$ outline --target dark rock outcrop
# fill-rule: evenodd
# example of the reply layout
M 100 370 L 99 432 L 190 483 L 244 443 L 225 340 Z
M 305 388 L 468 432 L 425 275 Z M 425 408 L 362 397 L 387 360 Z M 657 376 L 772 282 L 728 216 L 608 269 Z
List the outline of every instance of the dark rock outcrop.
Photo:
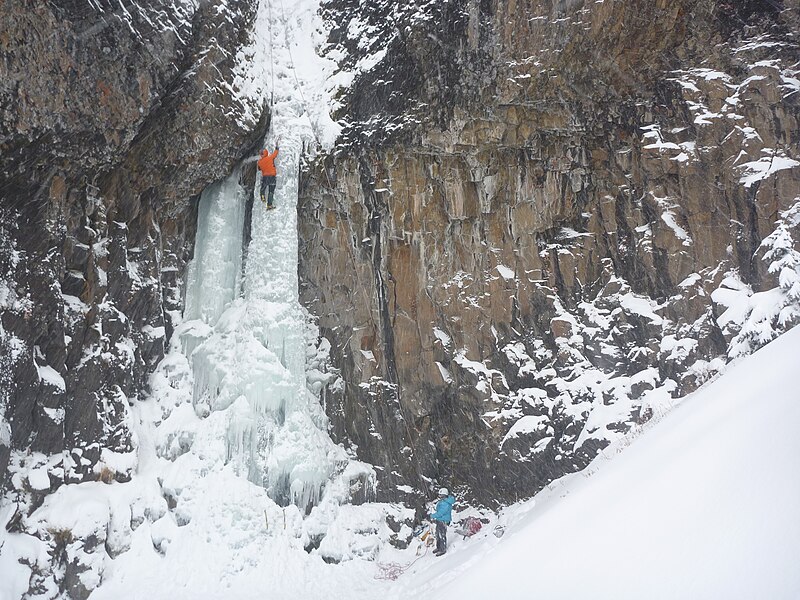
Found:
M 196 196 L 208 184 L 228 175 L 237 161 L 252 150 L 266 130 L 269 112 L 233 88 L 239 68 L 237 52 L 249 42 L 257 4 L 250 0 L 218 1 L 155 0 L 133 3 L 100 1 L 32 3 L 12 0 L 4 2 L 0 24 L 0 379 L 0 478 L 6 494 L 16 494 L 21 511 L 30 508 L 63 482 L 126 480 L 136 464 L 128 418 L 131 403 L 147 389 L 147 378 L 163 355 L 172 328 L 170 312 L 181 310 L 183 271 L 193 248 Z M 46 489 L 25 480 L 24 472 L 32 467 L 46 467 L 52 484 Z M 73 586 L 72 597 L 84 597 L 90 591 Z
M 328 393 L 327 406 L 338 439 L 355 443 L 360 457 L 383 467 L 382 498 L 398 498 L 395 484 L 410 483 L 422 491 L 436 480 L 465 490 L 471 498 L 491 505 L 532 494 L 554 478 L 585 466 L 605 445 L 651 418 L 721 370 L 729 356 L 750 350 L 796 322 L 796 317 L 725 311 L 732 304 L 754 307 L 760 291 L 772 289 L 788 303 L 798 300 L 774 278 L 782 269 L 764 255 L 775 244 L 776 223 L 783 223 L 782 253 L 798 248 L 795 213 L 800 199 L 800 91 L 797 81 L 799 3 L 682 0 L 675 2 L 549 2 L 538 0 L 360 3 L 330 0 L 325 10 L 334 27 L 330 41 L 346 55 L 341 68 L 357 71 L 354 83 L 341 98 L 347 124 L 337 151 L 304 175 L 300 210 L 302 300 L 318 318 L 343 382 Z

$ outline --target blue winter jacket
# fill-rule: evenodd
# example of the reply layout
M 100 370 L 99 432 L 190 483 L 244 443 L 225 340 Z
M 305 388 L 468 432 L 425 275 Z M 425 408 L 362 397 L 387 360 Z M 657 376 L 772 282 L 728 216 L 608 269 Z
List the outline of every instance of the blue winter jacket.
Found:
M 444 522 L 449 524 L 452 519 L 452 509 L 455 499 L 452 495 L 442 499 L 437 503 L 435 512 L 429 515 L 431 519 Z

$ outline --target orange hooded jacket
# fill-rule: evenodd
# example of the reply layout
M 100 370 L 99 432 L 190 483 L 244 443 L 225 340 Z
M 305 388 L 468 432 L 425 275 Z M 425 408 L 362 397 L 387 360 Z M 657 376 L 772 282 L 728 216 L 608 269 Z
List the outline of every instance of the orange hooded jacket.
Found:
M 275 159 L 278 154 L 278 147 L 270 154 L 266 149 L 262 151 L 260 159 L 257 164 L 263 176 L 276 176 L 277 174 L 275 163 Z

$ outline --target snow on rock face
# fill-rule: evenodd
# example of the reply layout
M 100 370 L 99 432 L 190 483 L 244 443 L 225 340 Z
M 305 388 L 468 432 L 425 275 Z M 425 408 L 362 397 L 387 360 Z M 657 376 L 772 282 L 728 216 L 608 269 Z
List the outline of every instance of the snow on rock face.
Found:
M 339 440 L 352 442 L 365 461 L 392 465 L 378 489 L 384 499 L 402 498 L 398 486 L 425 487 L 418 474 L 447 485 L 458 482 L 487 505 L 533 493 L 552 479 L 585 466 L 599 450 L 716 376 L 730 359 L 751 351 L 797 323 L 794 256 L 799 242 L 789 216 L 800 192 L 797 146 L 797 73 L 796 8 L 752 10 L 730 3 L 713 7 L 684 0 L 663 7 L 610 1 L 578 3 L 566 9 L 532 1 L 512 14 L 479 2 L 329 2 L 322 13 L 333 23 L 327 55 L 339 61 L 341 148 L 308 172 L 300 202 L 302 300 L 319 318 L 344 384 L 327 396 L 327 410 Z
M 781 214 L 774 231 L 763 240 L 759 249 L 764 261 L 768 264 L 768 271 L 777 281 L 777 286 L 756 293 L 747 285 L 742 282 L 738 271 L 729 272 L 718 289 L 712 293 L 712 298 L 724 311 L 717 320 L 724 335 L 730 340 L 729 353 L 732 359 L 748 354 L 769 342 L 782 332 L 800 322 L 800 253 L 797 249 L 800 236 L 797 229 L 800 222 L 800 200 Z
M 478 535 L 464 542 L 452 535 L 447 556 L 431 561 L 419 561 L 397 583 L 397 597 L 431 599 L 446 597 L 474 600 L 494 597 L 521 600 L 533 597 L 615 600 L 690 598 L 717 598 L 744 599 L 762 597 L 788 600 L 800 596 L 800 572 L 794 566 L 800 547 L 800 520 L 795 518 L 800 495 L 800 439 L 795 432 L 800 413 L 797 397 L 796 357 L 800 351 L 800 329 L 796 328 L 750 356 L 737 362 L 717 380 L 686 398 L 676 410 L 620 446 L 611 446 L 581 474 L 570 475 L 554 483 L 531 500 L 508 507 Z M 500 540 L 489 533 L 494 522 L 506 527 Z
M 28 476 L 28 481 L 32 489 L 39 491 L 50 489 L 50 481 L 47 470 L 46 468 L 39 468 L 31 471 Z

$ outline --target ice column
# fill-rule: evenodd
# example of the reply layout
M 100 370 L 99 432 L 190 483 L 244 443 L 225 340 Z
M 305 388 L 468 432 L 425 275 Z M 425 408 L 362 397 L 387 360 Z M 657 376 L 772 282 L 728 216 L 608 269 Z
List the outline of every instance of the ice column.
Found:
M 200 201 L 195 256 L 188 271 L 185 319 L 180 331 L 183 350 L 189 358 L 192 371 L 192 393 L 195 410 L 201 417 L 225 418 L 225 461 L 240 474 L 264 488 L 278 504 L 294 503 L 305 510 L 317 502 L 331 477 L 348 462 L 345 454 L 327 435 L 327 420 L 318 398 L 306 388 L 306 315 L 298 300 L 296 204 L 298 188 L 298 163 L 303 140 L 286 136 L 281 142 L 280 174 L 275 200 L 277 209 L 269 211 L 255 197 L 251 225 L 251 238 L 243 283 L 240 274 L 242 267 L 242 235 L 246 193 L 241 189 L 238 173 L 204 191 Z
M 298 171 L 302 140 L 286 132 L 281 140 L 280 167 L 281 174 L 276 192 L 276 210 L 268 211 L 256 201 L 251 224 L 252 238 L 249 247 L 244 286 L 244 296 L 251 314 L 259 316 L 252 321 L 252 332 L 256 339 L 277 357 L 284 374 L 280 398 L 276 398 L 275 391 L 267 389 L 250 403 L 256 430 L 255 451 L 252 457 L 264 475 L 264 483 L 273 498 L 280 503 L 292 502 L 303 508 L 315 503 L 333 472 L 347 460 L 340 448 L 334 445 L 327 434 L 327 420 L 317 398 L 306 389 L 305 356 L 305 314 L 298 300 L 298 254 L 297 221 Z
M 242 242 L 246 194 L 239 182 L 239 173 L 235 172 L 228 178 L 207 187 L 202 193 L 199 202 L 197 227 L 194 257 L 188 268 L 186 303 L 184 314 L 186 320 L 199 320 L 213 326 L 236 295 L 239 285 L 242 256 Z

